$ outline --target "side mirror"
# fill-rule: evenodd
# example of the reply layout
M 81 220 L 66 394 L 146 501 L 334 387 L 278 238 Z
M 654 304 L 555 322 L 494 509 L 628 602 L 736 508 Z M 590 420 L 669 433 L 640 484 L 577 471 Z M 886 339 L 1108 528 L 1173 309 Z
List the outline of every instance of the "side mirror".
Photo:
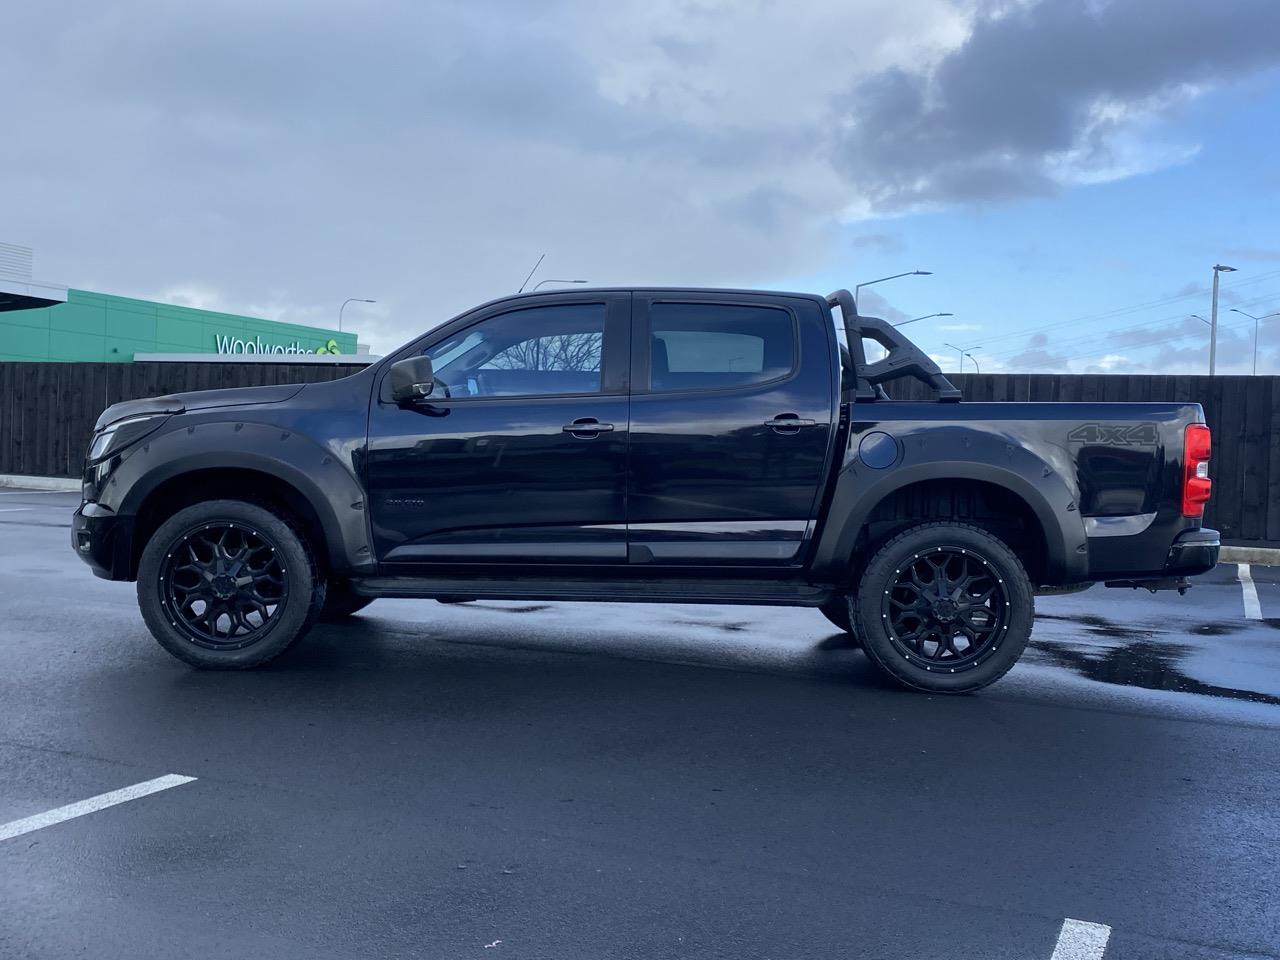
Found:
M 398 403 L 423 399 L 433 395 L 435 383 L 431 358 L 424 355 L 420 355 L 396 362 L 390 368 L 389 375 L 392 399 Z

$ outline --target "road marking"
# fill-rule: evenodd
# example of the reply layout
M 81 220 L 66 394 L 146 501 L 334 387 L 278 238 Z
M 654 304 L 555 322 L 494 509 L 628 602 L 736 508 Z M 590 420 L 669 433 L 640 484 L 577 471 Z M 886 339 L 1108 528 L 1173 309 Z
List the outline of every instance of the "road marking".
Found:
M 1238 566 L 1238 579 L 1242 587 L 1243 601 L 1246 619 L 1263 620 L 1260 602 L 1256 587 L 1251 574 L 1251 564 L 1241 562 Z
M 1051 960 L 1102 960 L 1112 929 L 1107 925 L 1067 918 L 1063 922 Z
M 14 491 L 0 491 L 0 496 L 22 496 L 41 495 L 74 494 L 79 491 L 65 490 L 18 490 Z
M 0 841 L 6 840 L 138 798 L 194 781 L 194 777 L 172 774 L 163 776 L 106 793 L 9 823 L 0 826 Z
M 0 508 L 0 512 L 20 512 L 32 509 L 31 507 L 21 507 L 17 508 Z

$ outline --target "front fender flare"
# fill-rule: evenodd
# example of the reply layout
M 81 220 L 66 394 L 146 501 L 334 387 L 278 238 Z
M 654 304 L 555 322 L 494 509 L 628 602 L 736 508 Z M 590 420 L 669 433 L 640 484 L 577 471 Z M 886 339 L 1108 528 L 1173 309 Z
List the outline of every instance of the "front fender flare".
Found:
M 276 478 L 296 489 L 319 518 L 330 568 L 341 574 L 372 573 L 377 569 L 370 541 L 364 492 L 351 466 L 309 437 L 276 425 L 215 420 L 178 428 L 146 441 L 124 458 L 99 498 L 119 516 L 136 516 L 147 498 L 162 484 L 184 474 L 213 469 L 253 470 Z

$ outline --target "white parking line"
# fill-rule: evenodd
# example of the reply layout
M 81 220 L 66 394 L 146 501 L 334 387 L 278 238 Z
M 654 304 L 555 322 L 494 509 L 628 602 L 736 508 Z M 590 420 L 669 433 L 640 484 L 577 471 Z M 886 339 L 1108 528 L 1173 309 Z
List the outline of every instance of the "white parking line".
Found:
M 1067 918 L 1063 922 L 1051 960 L 1102 960 L 1112 929 L 1107 925 Z
M 1251 566 L 1247 563 L 1239 563 L 1238 568 L 1238 579 L 1242 586 L 1243 602 L 1246 619 L 1263 620 L 1260 602 L 1256 587 L 1251 574 Z
M 116 805 L 190 782 L 197 778 L 181 775 L 169 774 L 154 779 L 119 789 L 9 823 L 0 826 L 0 841 L 6 840 Z
M 27 507 L 20 507 L 18 508 L 0 508 L 0 512 L 20 512 L 28 510 L 33 508 Z

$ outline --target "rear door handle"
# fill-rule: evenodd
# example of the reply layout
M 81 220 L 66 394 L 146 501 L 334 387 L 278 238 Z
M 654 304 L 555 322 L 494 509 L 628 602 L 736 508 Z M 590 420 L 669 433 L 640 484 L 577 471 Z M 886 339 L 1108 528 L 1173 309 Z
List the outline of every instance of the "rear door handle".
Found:
M 602 423 L 591 417 L 584 417 L 563 426 L 562 432 L 569 433 L 580 438 L 591 438 L 601 433 L 613 431 L 615 426 L 611 423 Z
M 770 420 L 764 421 L 763 425 L 780 432 L 784 431 L 789 433 L 795 432 L 801 427 L 816 426 L 816 420 L 802 419 L 793 414 L 784 414 Z

